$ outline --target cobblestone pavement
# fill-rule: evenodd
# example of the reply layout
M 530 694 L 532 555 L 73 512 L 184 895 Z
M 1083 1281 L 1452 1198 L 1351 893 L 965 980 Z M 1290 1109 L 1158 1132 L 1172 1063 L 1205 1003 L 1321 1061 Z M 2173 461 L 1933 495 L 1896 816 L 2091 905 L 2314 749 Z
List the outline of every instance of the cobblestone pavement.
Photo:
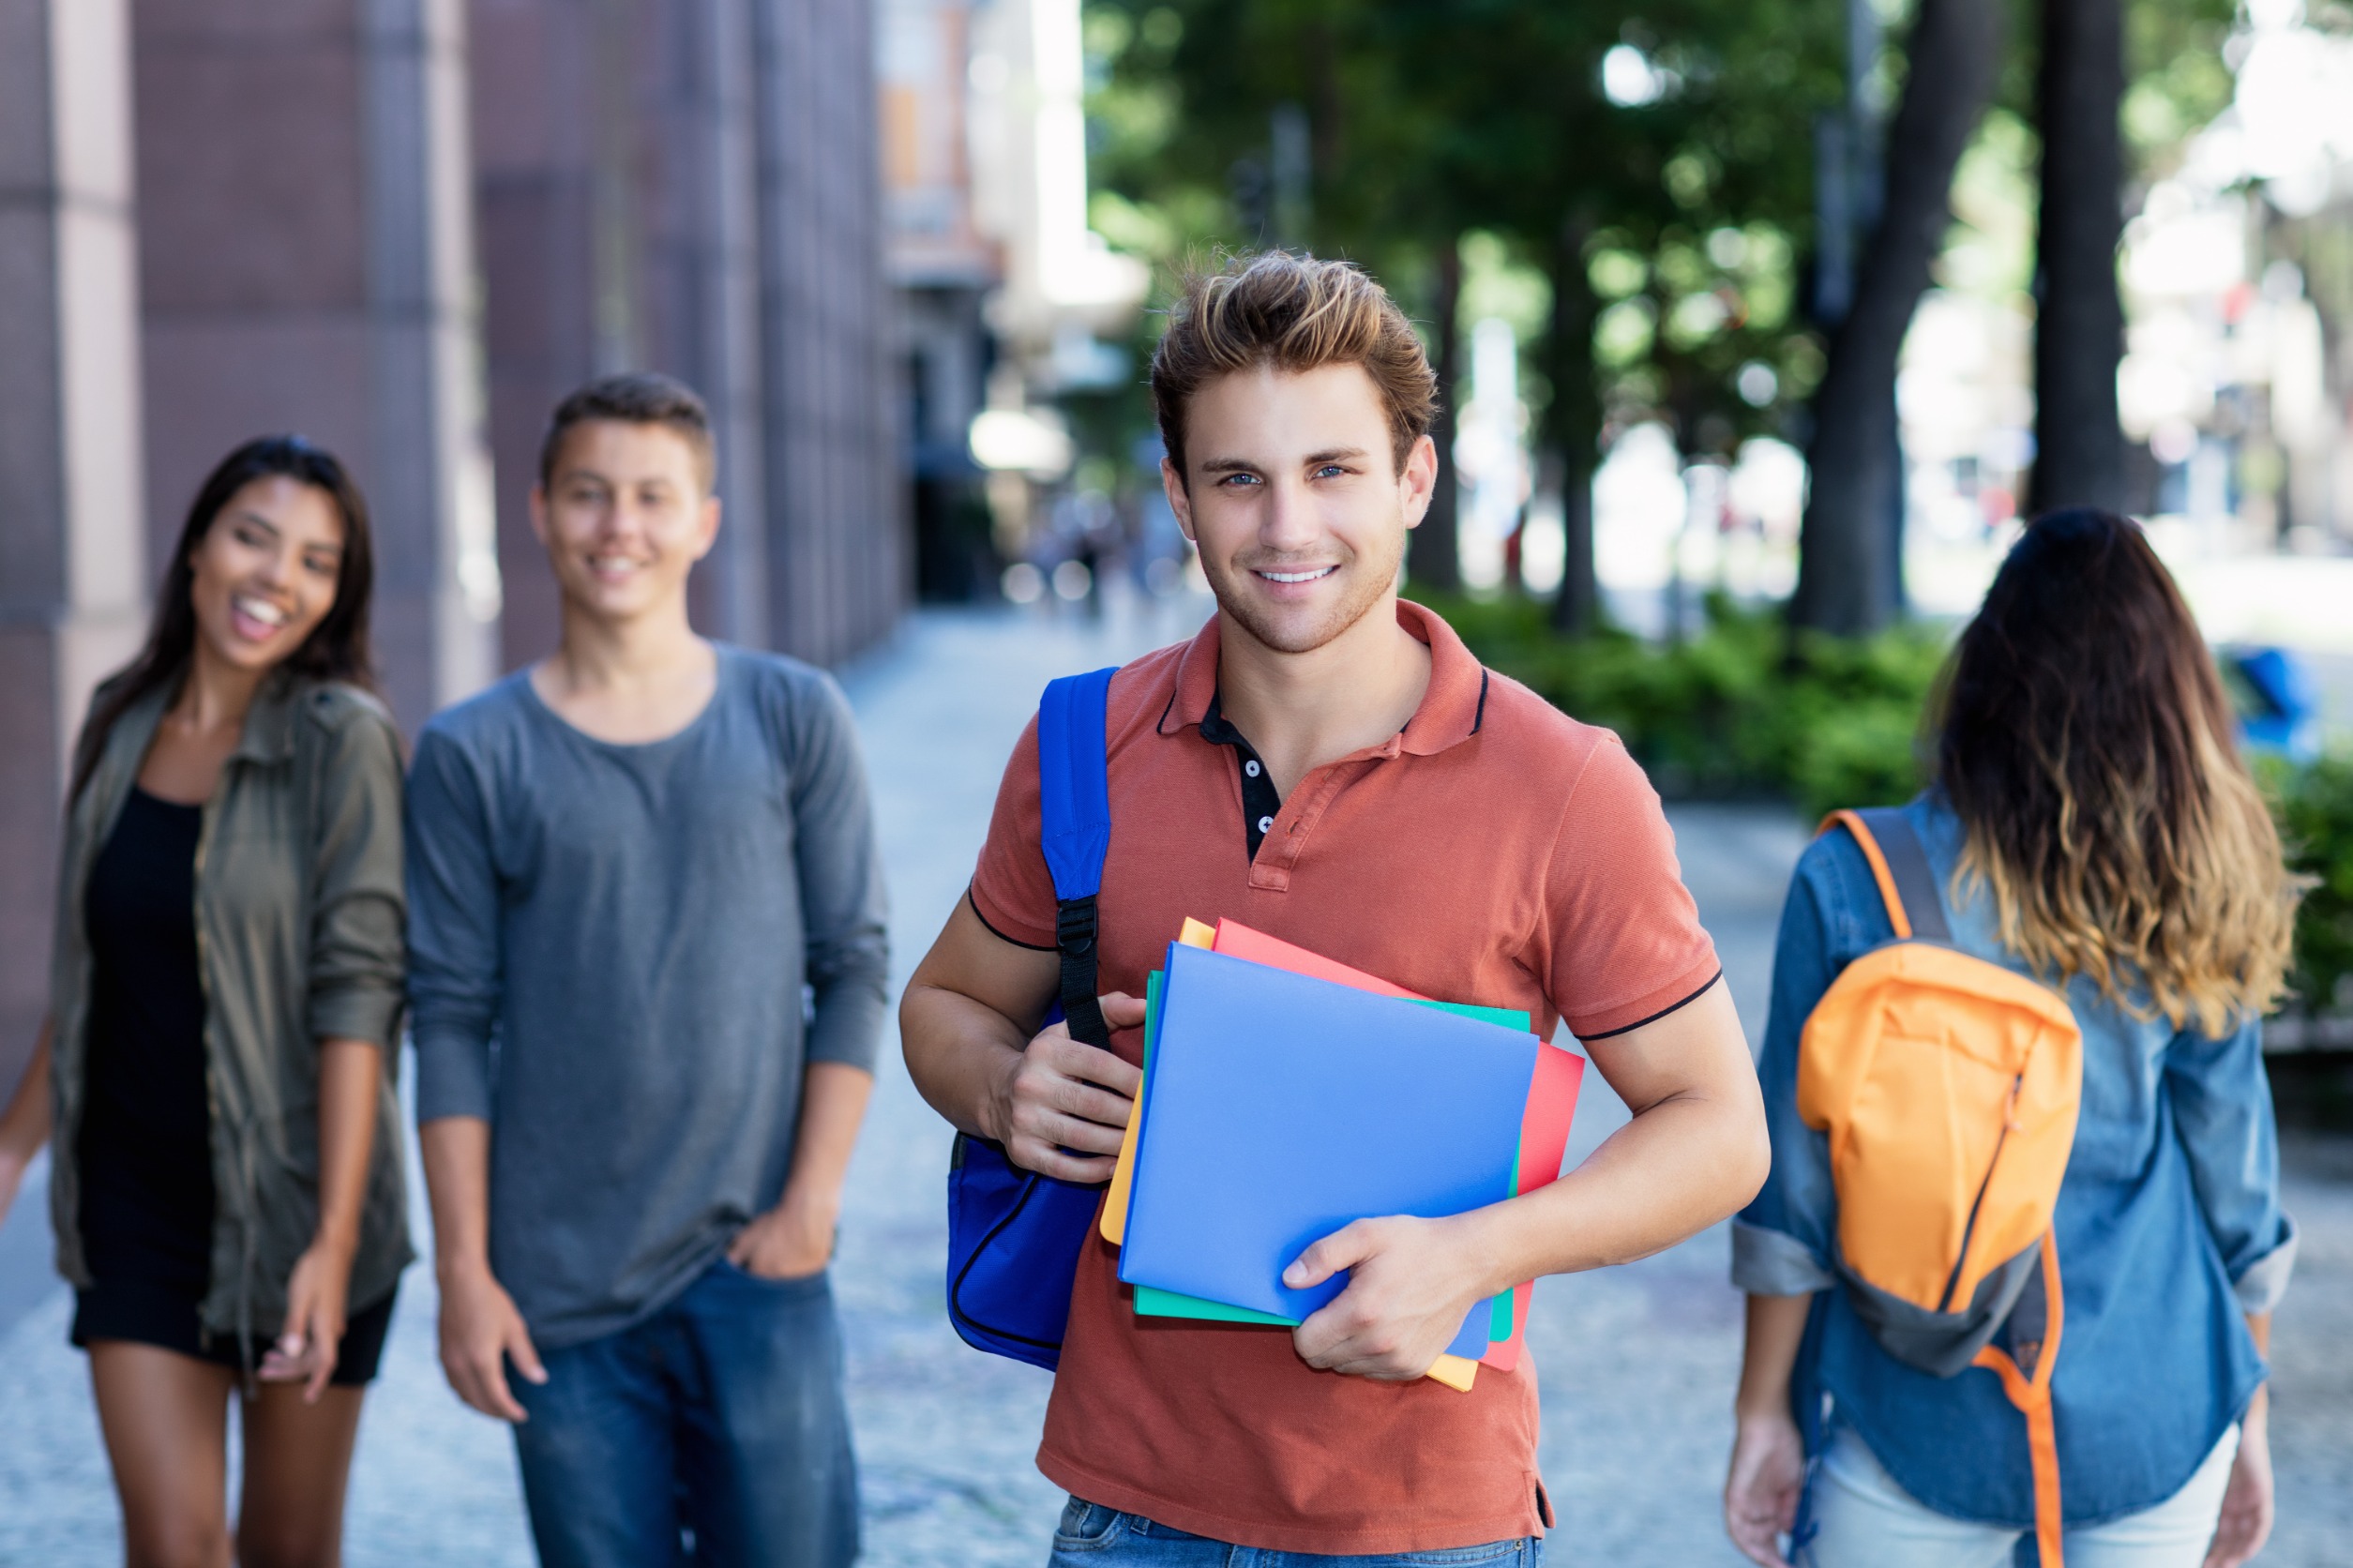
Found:
M 1048 1390 L 1043 1373 L 965 1349 L 945 1324 L 941 1300 L 946 1130 L 918 1099 L 887 1041 L 882 1082 L 853 1170 L 836 1282 L 844 1315 L 867 1515 L 867 1561 L 892 1568 L 1041 1564 L 1060 1496 L 1031 1464 Z M 1553 1561 L 1667 1568 L 1737 1562 L 1719 1528 L 1716 1502 L 1738 1349 L 1738 1301 L 1725 1282 L 1727 1244 L 1721 1228 L 1644 1263 L 1541 1286 L 1529 1334 L 1544 1375 L 1542 1466 L 1561 1517 Z M 1192 629 L 1172 609 L 1156 623 L 928 614 L 847 680 L 867 735 L 893 885 L 895 966 L 901 981 L 963 888 L 1010 742 L 1050 676 L 1121 659 Z M 355 1466 L 347 1558 L 355 1568 L 421 1563 L 527 1564 L 531 1560 L 505 1434 L 456 1404 L 434 1361 L 430 1270 L 408 1273 L 383 1376 L 370 1400 Z M 119 1558 L 113 1504 L 81 1358 L 64 1345 L 68 1298 L 48 1274 L 40 1195 L 31 1191 L 0 1235 L 0 1564 L 95 1564 Z M 2300 1142 L 2292 1149 L 2291 1201 L 2307 1233 L 2297 1286 L 2279 1316 L 2276 1430 L 2283 1525 L 2265 1563 L 2307 1568 L 2345 1561 L 2353 1506 L 2353 1142 Z M 1683 807 L 1673 813 L 1684 865 L 1752 1034 L 1762 1028 L 1774 920 L 1802 825 L 1771 810 Z M 1624 1111 L 1595 1078 L 1579 1119 L 1575 1150 L 1588 1150 L 1623 1122 Z

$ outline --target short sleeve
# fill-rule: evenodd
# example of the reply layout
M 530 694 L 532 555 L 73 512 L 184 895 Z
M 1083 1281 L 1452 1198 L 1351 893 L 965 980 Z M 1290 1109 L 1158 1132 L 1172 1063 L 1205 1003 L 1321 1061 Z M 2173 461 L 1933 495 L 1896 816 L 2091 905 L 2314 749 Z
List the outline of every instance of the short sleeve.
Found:
M 1722 972 L 1712 940 L 1700 924 L 1695 901 L 1682 881 L 1672 834 L 1655 791 L 1615 736 L 1604 734 L 1592 749 L 1572 792 L 1553 850 L 1546 878 L 1547 990 L 1574 1034 L 1587 1041 L 1631 1030 L 1670 1013 L 1706 989 Z
M 1033 717 L 1016 745 L 1000 785 L 988 832 L 971 885 L 970 897 L 976 915 L 999 937 L 1020 945 L 1046 950 L 1054 949 L 1057 902 L 1041 845 L 1041 812 L 1036 719 Z

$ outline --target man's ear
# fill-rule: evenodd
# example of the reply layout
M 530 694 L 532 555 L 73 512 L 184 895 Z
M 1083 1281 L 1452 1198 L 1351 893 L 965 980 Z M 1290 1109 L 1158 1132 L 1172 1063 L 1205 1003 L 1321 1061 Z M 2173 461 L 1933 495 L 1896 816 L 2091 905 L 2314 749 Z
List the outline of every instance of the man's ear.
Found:
M 1407 529 L 1416 528 L 1423 521 L 1433 500 L 1438 477 L 1439 460 L 1435 442 L 1431 435 L 1424 433 L 1409 450 L 1399 476 Z
M 702 561 L 715 546 L 721 523 L 722 503 L 717 495 L 706 495 L 701 505 L 699 523 L 699 536 L 693 559 Z
M 1190 542 L 1199 544 L 1191 513 L 1189 493 L 1181 472 L 1170 459 L 1165 456 L 1160 466 L 1165 493 L 1184 535 Z

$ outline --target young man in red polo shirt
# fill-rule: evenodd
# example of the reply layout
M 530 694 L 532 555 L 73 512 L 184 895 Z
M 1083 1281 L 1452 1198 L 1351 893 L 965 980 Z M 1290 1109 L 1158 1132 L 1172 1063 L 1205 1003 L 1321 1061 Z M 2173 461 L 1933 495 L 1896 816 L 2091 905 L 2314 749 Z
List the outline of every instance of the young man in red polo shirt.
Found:
M 1436 478 L 1433 377 L 1409 324 L 1377 284 L 1349 264 L 1271 253 L 1190 283 L 1153 363 L 1167 491 L 1217 598 L 1218 613 L 1194 640 L 1131 663 L 1111 681 L 1107 723 L 1112 836 L 1100 895 L 1099 969 L 1113 1053 L 1037 1026 L 1057 990 L 1053 887 L 1041 853 L 1035 725 L 1015 748 L 972 887 L 912 981 L 901 1012 L 908 1066 L 928 1102 L 964 1131 L 1002 1140 L 1018 1165 L 1078 1182 L 1108 1179 L 1138 1085 L 1144 979 L 1184 918 L 1231 917 L 1423 993 L 1530 1011 L 1544 1032 L 1563 1018 L 1635 1117 L 1574 1172 L 1537 1192 L 1454 1218 L 1368 1217 L 1314 1244 L 1289 1271 L 1293 1287 L 1348 1272 L 1347 1290 L 1289 1334 L 1137 1317 L 1116 1276 L 1116 1251 L 1092 1235 L 1080 1262 L 1038 1464 L 1069 1493 L 1054 1561 L 1209 1567 L 1253 1560 L 1233 1546 L 1380 1564 L 1411 1553 L 1485 1547 L 1450 1562 L 1533 1562 L 1550 1517 L 1537 1466 L 1534 1367 L 1482 1372 L 1468 1395 L 1422 1379 L 1474 1302 L 1534 1276 L 1624 1262 L 1666 1248 L 1738 1210 L 1761 1184 L 1770 1156 L 1755 1073 L 1654 792 L 1613 735 L 1565 717 L 1522 686 L 1483 669 L 1441 619 L 1395 594 L 1407 532 L 1425 514 Z

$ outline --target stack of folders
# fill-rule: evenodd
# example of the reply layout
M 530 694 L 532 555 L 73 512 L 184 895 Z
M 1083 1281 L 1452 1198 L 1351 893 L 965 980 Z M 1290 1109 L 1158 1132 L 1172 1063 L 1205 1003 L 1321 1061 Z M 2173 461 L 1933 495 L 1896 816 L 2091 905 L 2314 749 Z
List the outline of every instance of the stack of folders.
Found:
M 1313 1243 L 1359 1218 L 1403 1214 L 1435 1218 L 1477 1209 L 1552 1182 L 1560 1173 L 1585 1061 L 1535 1038 L 1527 1013 L 1434 1001 L 1229 920 L 1211 927 L 1191 920 L 1148 984 L 1143 1080 L 1100 1220 L 1101 1234 L 1121 1249 L 1120 1278 L 1132 1287 L 1139 1316 L 1294 1326 L 1342 1292 L 1345 1274 L 1302 1290 L 1283 1286 L 1281 1273 Z M 1509 1373 L 1520 1358 L 1531 1286 L 1525 1284 L 1473 1307 L 1428 1377 L 1468 1393 L 1482 1364 Z

